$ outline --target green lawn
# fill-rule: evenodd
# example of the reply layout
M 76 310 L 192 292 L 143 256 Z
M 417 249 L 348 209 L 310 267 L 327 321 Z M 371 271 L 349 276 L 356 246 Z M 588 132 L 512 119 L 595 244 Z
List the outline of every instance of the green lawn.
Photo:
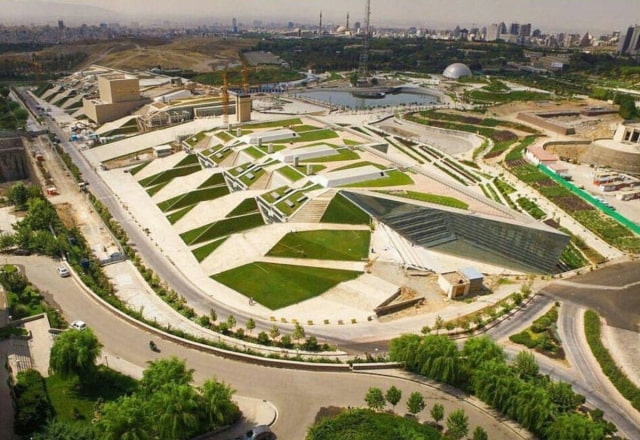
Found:
M 278 127 L 293 126 L 297 125 L 302 124 L 301 119 L 297 118 L 292 119 L 267 122 L 263 122 L 265 123 L 247 125 L 246 127 L 251 129 L 266 128 L 273 128 Z
M 266 153 L 258 148 L 253 146 L 241 150 L 250 156 L 254 159 L 259 159 L 264 156 L 266 155 Z
M 96 400 L 100 397 L 106 402 L 114 401 L 119 397 L 133 392 L 137 387 L 137 382 L 130 377 L 104 367 L 100 367 L 97 380 L 92 384 L 79 386 L 76 378 L 63 379 L 58 375 L 53 375 L 45 379 L 48 394 L 52 405 L 55 411 L 57 419 L 66 422 L 72 422 L 76 420 L 73 416 L 74 407 L 80 415 L 79 423 L 88 423 L 94 418 L 94 407 Z
M 174 166 L 177 167 L 181 167 L 189 165 L 197 164 L 198 162 L 198 156 L 194 154 L 188 154 L 179 162 Z
M 262 305 L 272 310 L 276 310 L 318 296 L 341 282 L 357 278 L 361 273 L 352 271 L 266 263 L 252 263 L 211 276 L 213 279 L 253 299 Z
M 229 189 L 225 184 L 217 187 L 201 189 L 195 190 L 172 198 L 164 201 L 158 204 L 158 207 L 164 212 L 172 211 L 193 205 L 203 201 L 213 200 L 223 196 L 229 194 Z
M 318 130 L 308 131 L 300 133 L 298 137 L 283 140 L 286 142 L 292 142 L 296 143 L 301 142 L 310 142 L 328 139 L 338 138 L 339 136 L 334 130 L 328 129 L 322 129 Z
M 200 227 L 181 234 L 181 237 L 187 245 L 192 245 L 212 240 L 250 229 L 259 226 L 264 225 L 264 221 L 261 214 L 257 213 L 248 215 L 225 219 L 212 223 L 204 225 Z
M 133 168 L 131 168 L 129 172 L 130 172 L 131 175 L 134 175 L 140 171 L 149 164 L 151 163 L 151 161 L 147 161 L 138 165 Z
M 332 200 L 326 210 L 321 220 L 322 223 L 351 224 L 370 224 L 370 216 L 365 212 L 352 203 L 339 193 Z
M 401 172 L 397 170 L 389 170 L 391 171 L 386 171 L 387 177 L 383 177 L 347 185 L 340 186 L 344 188 L 355 187 L 380 187 L 395 186 L 410 185 L 414 183 L 413 179 L 405 173 Z
M 197 188 L 204 188 L 212 186 L 216 186 L 221 184 L 225 182 L 223 173 L 216 173 L 212 175 L 204 182 Z
M 180 210 L 175 211 L 168 215 L 167 214 L 167 218 L 171 224 L 175 224 L 178 221 L 194 208 L 197 205 L 192 205 L 187 207 Z
M 278 174 L 279 173 L 286 178 L 293 182 L 294 182 L 301 179 L 306 176 L 305 175 L 295 168 L 291 166 L 285 166 L 278 169 L 277 170 Z
M 231 211 L 226 217 L 229 218 L 251 213 L 258 212 L 258 206 L 255 198 L 252 197 L 244 200 Z
M 360 261 L 368 256 L 371 235 L 369 230 L 318 230 L 314 231 L 294 232 L 286 234 L 266 255 L 277 257 L 284 257 L 337 260 Z
M 195 249 L 192 252 L 196 258 L 198 262 L 202 261 L 206 258 L 216 249 L 226 241 L 227 237 L 226 237 L 209 243 L 205 245 Z
M 462 201 L 452 197 L 439 195 L 430 193 L 426 193 L 411 191 L 380 191 L 383 193 L 395 196 L 407 198 L 440 205 L 447 206 L 459 209 L 467 210 L 469 205 Z
M 186 139 L 186 143 L 190 146 L 193 147 L 205 137 L 205 133 L 204 132 L 200 132 Z
M 361 157 L 354 151 L 344 148 L 335 150 L 339 153 L 334 155 L 320 157 L 307 160 L 301 160 L 300 163 L 314 163 L 331 162 L 338 161 L 357 160 Z
M 201 170 L 201 168 L 199 164 L 176 168 L 172 168 L 161 172 L 140 180 L 139 184 L 145 188 L 163 183 L 167 183 L 176 177 L 180 177 L 188 175 Z

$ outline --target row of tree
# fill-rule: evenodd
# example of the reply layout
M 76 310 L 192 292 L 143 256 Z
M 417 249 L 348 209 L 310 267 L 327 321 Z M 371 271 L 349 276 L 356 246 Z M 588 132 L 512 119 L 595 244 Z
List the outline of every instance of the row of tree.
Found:
M 601 411 L 595 410 L 588 416 L 577 411 L 584 402 L 584 397 L 573 392 L 570 384 L 552 381 L 549 376 L 541 375 L 534 357 L 530 352 L 523 351 L 511 362 L 507 362 L 503 349 L 486 336 L 468 339 L 461 351 L 456 344 L 445 336 L 431 335 L 422 337 L 417 335 L 404 335 L 391 341 L 390 360 L 404 363 L 406 369 L 462 389 L 475 395 L 485 402 L 516 421 L 542 439 L 558 440 L 603 439 L 615 431 L 615 426 L 603 420 Z
M 369 409 L 379 412 L 383 410 L 388 402 L 392 407 L 392 411 L 395 412 L 395 408 L 402 398 L 402 392 L 396 386 L 391 386 L 385 393 L 379 387 L 370 387 L 364 399 Z M 443 437 L 448 440 L 460 440 L 469 433 L 469 422 L 468 417 L 463 409 L 458 409 L 451 412 L 446 421 L 446 430 Z M 415 416 L 426 408 L 424 398 L 420 392 L 415 391 L 410 394 L 406 402 L 407 410 L 412 416 Z M 444 418 L 445 413 L 444 406 L 440 403 L 435 403 L 430 411 L 430 415 L 436 428 L 441 431 L 443 428 L 440 423 Z M 477 426 L 472 435 L 472 440 L 487 440 L 488 436 L 485 430 L 481 426 Z

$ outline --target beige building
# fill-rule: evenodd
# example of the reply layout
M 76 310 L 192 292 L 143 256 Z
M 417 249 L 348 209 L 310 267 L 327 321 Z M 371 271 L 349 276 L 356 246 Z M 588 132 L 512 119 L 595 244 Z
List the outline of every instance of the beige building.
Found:
M 98 83 L 99 99 L 83 99 L 83 109 L 88 118 L 99 124 L 103 124 L 117 119 L 127 115 L 137 108 L 149 101 L 140 95 L 139 78 L 128 75 L 115 73 L 99 76 Z

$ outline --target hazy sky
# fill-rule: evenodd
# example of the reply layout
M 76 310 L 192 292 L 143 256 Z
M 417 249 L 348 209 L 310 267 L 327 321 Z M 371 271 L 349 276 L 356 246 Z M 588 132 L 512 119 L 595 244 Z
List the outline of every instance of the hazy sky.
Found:
M 371 24 L 380 26 L 398 24 L 432 27 L 444 24 L 477 25 L 481 27 L 496 22 L 509 22 L 532 23 L 533 27 L 547 30 L 619 30 L 640 22 L 640 0 L 371 0 Z M 205 18 L 211 15 L 212 21 L 216 18 L 237 17 L 239 22 L 251 23 L 254 19 L 316 23 L 322 10 L 324 24 L 344 24 L 348 12 L 352 23 L 363 20 L 365 0 L 199 0 L 34 0 L 44 4 L 57 2 L 78 5 L 91 5 L 115 11 L 129 18 L 135 16 L 142 22 L 141 14 L 154 19 L 163 16 L 168 20 L 181 18 L 186 16 Z M 32 6 L 25 3 L 33 0 L 13 0 L 14 5 L 23 5 L 27 16 Z M 53 21 L 66 17 L 51 17 Z

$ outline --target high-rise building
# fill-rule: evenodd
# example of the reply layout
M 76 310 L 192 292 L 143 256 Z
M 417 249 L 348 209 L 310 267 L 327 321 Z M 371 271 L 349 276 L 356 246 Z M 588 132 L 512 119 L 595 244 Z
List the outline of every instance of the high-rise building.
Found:
M 58 20 L 58 28 L 59 30 L 63 30 L 65 28 L 64 21 L 62 20 Z
M 503 22 L 501 22 L 498 26 L 498 33 L 499 35 L 503 35 L 507 34 L 507 27 L 505 23 Z
M 522 24 L 520 27 L 519 32 L 519 36 L 524 37 L 529 37 L 531 34 L 531 24 L 529 23 L 525 24 Z
M 486 41 L 495 41 L 499 39 L 500 38 L 500 34 L 499 25 L 497 24 L 494 24 L 490 25 L 487 31 Z
M 640 54 L 640 26 L 633 26 L 629 27 L 623 39 L 622 35 L 619 42 L 618 50 L 620 54 L 628 54 L 633 55 Z
M 232 18 L 232 32 L 234 33 L 238 33 L 238 29 L 237 20 L 234 16 L 234 18 Z
M 520 35 L 520 24 L 518 23 L 511 23 L 510 25 L 510 29 L 509 34 L 512 35 L 516 35 L 516 36 Z

